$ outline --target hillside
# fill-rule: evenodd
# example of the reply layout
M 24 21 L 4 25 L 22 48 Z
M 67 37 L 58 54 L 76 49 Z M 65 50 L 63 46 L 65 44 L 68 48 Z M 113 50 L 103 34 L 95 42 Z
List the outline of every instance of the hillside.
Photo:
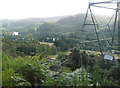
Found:
M 85 18 L 85 14 L 77 14 L 79 15 L 72 16 L 64 17 L 54 23 L 46 22 L 42 24 L 42 25 L 38 27 L 36 32 L 37 34 L 41 33 L 39 34 L 50 35 L 57 35 L 55 34 L 59 35 L 57 34 L 62 35 L 68 35 L 74 33 L 77 35 L 79 35 L 81 32 L 82 26 L 83 28 L 83 23 Z M 104 30 L 106 25 L 107 25 L 108 21 L 109 21 L 109 17 L 103 17 L 105 16 L 101 17 L 103 16 L 97 16 L 96 19 L 98 19 L 98 23 L 100 27 L 101 30 L 99 32 L 102 30 Z M 88 34 L 89 35 L 93 35 L 95 34 L 93 28 L 88 26 L 85 28 L 85 30 Z M 90 23 L 91 21 L 90 16 L 87 20 L 87 23 Z M 109 31 L 103 31 L 106 33 Z
M 117 47 L 119 47 L 115 43 L 113 47 L 109 46 L 110 47 L 106 46 L 106 43 L 108 44 L 108 40 L 107 43 L 106 40 L 103 35 L 98 37 L 102 38 L 101 39 L 102 48 L 98 43 L 98 41 L 97 41 L 95 32 L 93 28 L 89 26 L 85 27 L 83 31 L 81 30 L 83 25 L 84 18 L 85 14 L 79 14 L 79 15 L 64 17 L 43 18 L 32 18 L 21 20 L 3 20 L 2 23 L 2 37 L 0 37 L 2 41 L 0 45 L 2 48 L 1 53 L 2 51 L 2 60 L 0 59 L 2 71 L 0 74 L 0 78 L 2 78 L 2 82 L 3 87 L 26 86 L 36 87 L 47 86 L 76 86 L 95 86 L 93 87 L 101 86 L 99 87 L 108 86 L 119 86 L 120 84 L 120 75 L 119 77 L 120 69 L 120 57 L 119 53 L 115 53 L 111 51 L 110 52 L 111 47 L 114 52 Z M 105 17 L 98 16 L 97 18 L 99 23 L 100 28 L 98 31 L 99 34 L 105 33 L 105 34 L 108 38 L 106 39 L 110 39 L 110 33 L 106 30 L 105 26 L 109 19 Z M 17 35 L 13 34 L 14 30 L 15 31 L 19 34 Z M 87 23 L 90 23 L 90 19 L 89 17 Z M 82 38 L 82 34 L 84 35 L 84 39 Z M 100 51 L 101 48 L 102 54 Z
M 47 22 L 55 22 L 63 17 L 61 16 L 59 17 L 55 17 L 41 18 L 30 18 L 18 20 L 12 20 L 4 19 L 0 19 L 0 25 L 2 25 L 2 30 L 7 31 L 13 31 L 24 32 L 32 29 L 33 30 L 34 30 L 34 26 L 35 27 L 42 24 L 42 23 Z

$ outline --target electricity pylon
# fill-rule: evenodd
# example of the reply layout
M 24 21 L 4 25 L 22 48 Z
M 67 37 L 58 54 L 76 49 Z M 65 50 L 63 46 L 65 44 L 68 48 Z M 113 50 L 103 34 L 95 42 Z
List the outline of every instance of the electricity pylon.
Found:
M 117 41 L 118 45 L 117 43 L 118 48 L 117 48 L 119 52 L 120 50 L 120 0 L 109 0 L 111 1 L 97 2 L 89 2 L 88 8 L 86 13 L 84 22 L 82 30 L 83 32 L 83 30 L 86 25 L 89 26 L 93 26 L 96 36 L 97 42 L 99 47 L 99 51 L 100 51 L 102 55 L 103 53 L 103 47 L 101 41 L 102 40 L 104 39 L 100 39 L 100 34 L 98 33 L 99 27 L 99 25 L 96 19 L 96 18 L 93 13 L 91 7 L 105 8 L 106 9 L 115 10 L 114 24 L 112 29 L 114 30 L 110 33 L 112 34 L 111 37 L 111 43 L 109 44 L 108 42 L 108 45 L 111 45 L 110 48 L 113 49 L 112 47 L 115 45 L 113 44 L 115 41 L 116 36 L 115 35 L 116 29 L 118 31 L 117 36 L 118 43 Z M 117 6 L 115 8 L 106 6 L 100 6 L 104 4 L 104 5 L 108 4 L 106 5 L 113 4 Z M 88 15 L 90 15 L 92 23 L 87 23 L 86 21 L 88 17 Z

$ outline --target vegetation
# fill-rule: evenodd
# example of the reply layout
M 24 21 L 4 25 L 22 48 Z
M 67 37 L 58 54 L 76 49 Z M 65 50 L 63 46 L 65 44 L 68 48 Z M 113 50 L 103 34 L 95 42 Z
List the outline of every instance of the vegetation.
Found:
M 81 62 L 81 61 L 79 62 L 83 64 L 80 66 L 79 64 L 75 64 L 77 60 L 79 60 L 81 57 L 84 57 L 84 55 L 79 54 L 75 57 L 81 56 L 77 59 L 78 58 L 74 59 L 74 55 L 73 50 L 70 55 L 71 56 L 71 60 L 69 57 L 70 60 L 66 61 L 66 63 L 58 59 L 53 60 L 48 57 L 44 55 L 29 56 L 25 57 L 21 57 L 13 58 L 3 53 L 3 58 L 2 62 L 3 66 L 2 77 L 3 86 L 118 86 L 119 84 L 119 80 L 120 78 L 118 74 L 119 74 L 119 72 L 120 66 L 114 65 L 110 67 L 112 68 L 106 68 L 104 70 L 101 66 L 100 60 L 96 58 L 91 58 L 89 62 L 87 63 L 95 63 L 93 64 L 86 64 L 86 62 L 85 61 Z M 71 66 L 67 65 L 69 64 L 73 64 Z M 71 63 L 70 61 L 72 60 L 73 62 Z M 81 59 L 85 60 L 83 58 Z M 94 61 L 94 62 L 91 61 L 95 60 Z M 74 52 L 76 52 L 75 50 Z M 109 64 L 108 62 L 107 64 Z M 116 71 L 116 75 L 115 73 Z
M 30 86 L 34 87 L 41 86 L 95 86 L 93 87 L 100 86 L 100 87 L 107 86 L 119 86 L 120 84 L 120 61 L 112 60 L 114 61 L 106 60 L 101 55 L 98 49 L 100 48 L 96 47 L 95 51 L 90 51 L 94 44 L 94 42 L 84 44 L 85 48 L 86 49 L 82 50 L 77 47 L 76 46 L 81 38 L 82 32 L 77 30 L 80 30 L 82 24 L 81 24 L 83 20 L 83 15 L 76 15 L 78 16 L 64 18 L 54 22 L 49 20 L 48 19 L 47 22 L 42 22 L 47 20 L 45 19 L 41 21 L 34 19 L 34 21 L 20 21 L 16 22 L 16 23 L 12 21 L 10 26 L 7 26 L 6 22 L 4 22 L 3 29 L 3 34 L 2 43 L 0 47 L 2 47 L 2 83 L 3 87 L 26 86 Z M 93 29 L 89 29 L 84 41 L 92 40 L 96 39 L 95 38 L 91 30 Z M 20 34 L 16 36 L 11 34 L 13 32 L 11 31 L 16 31 L 20 32 Z M 35 31 L 34 26 L 39 23 L 39 21 L 41 25 L 38 26 Z M 106 36 L 109 36 L 108 32 Z M 104 44 L 105 42 L 106 41 L 101 42 Z M 100 23 L 103 24 L 104 26 L 104 23 Z M 101 31 L 98 32 L 101 33 Z M 78 20 L 80 19 L 81 21 Z M 16 26 L 13 25 L 18 25 Z M 19 28 L 17 27 L 20 26 Z

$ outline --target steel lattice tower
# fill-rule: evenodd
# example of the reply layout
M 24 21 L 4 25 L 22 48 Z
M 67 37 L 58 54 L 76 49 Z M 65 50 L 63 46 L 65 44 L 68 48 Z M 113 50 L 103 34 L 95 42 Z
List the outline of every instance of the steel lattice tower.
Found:
M 94 29 L 96 34 L 97 41 L 99 46 L 99 52 L 100 50 L 101 54 L 103 54 L 102 51 L 102 46 L 100 38 L 98 32 L 99 25 L 93 13 L 92 12 L 91 6 L 92 7 L 105 8 L 106 9 L 115 10 L 115 14 L 113 28 L 112 34 L 111 37 L 112 35 L 111 41 L 111 45 L 113 48 L 113 44 L 116 37 L 115 36 L 115 31 L 117 30 L 118 31 L 117 36 L 118 45 L 116 46 L 118 46 L 117 50 L 120 51 L 120 0 L 109 0 L 111 1 L 97 2 L 91 2 L 90 0 L 88 7 L 85 17 L 85 18 L 82 30 L 83 32 L 83 30 L 86 25 L 91 26 L 93 26 Z M 86 20 L 88 16 L 88 11 L 89 12 L 91 13 L 89 14 L 91 17 L 91 19 L 92 23 L 86 23 Z M 112 4 L 116 5 L 116 8 L 109 7 L 105 6 L 100 6 L 102 5 L 106 5 L 104 4 L 109 4 L 107 5 Z

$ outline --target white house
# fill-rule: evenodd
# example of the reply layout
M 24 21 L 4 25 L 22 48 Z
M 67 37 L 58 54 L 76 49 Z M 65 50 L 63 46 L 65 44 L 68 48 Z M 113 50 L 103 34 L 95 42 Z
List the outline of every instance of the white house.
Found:
M 17 32 L 13 32 L 13 35 L 17 36 L 19 33 Z

